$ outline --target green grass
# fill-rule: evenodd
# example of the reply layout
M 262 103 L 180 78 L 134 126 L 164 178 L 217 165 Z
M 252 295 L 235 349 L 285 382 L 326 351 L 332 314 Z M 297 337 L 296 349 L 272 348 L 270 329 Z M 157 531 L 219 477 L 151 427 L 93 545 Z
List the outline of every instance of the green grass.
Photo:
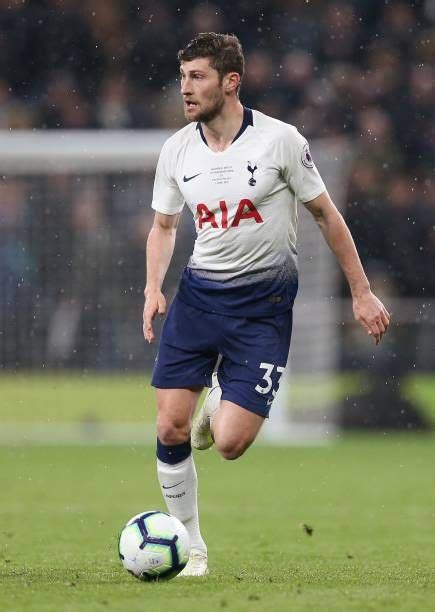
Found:
M 0 375 L 0 421 L 29 422 L 61 422 L 89 420 L 124 421 L 154 420 L 155 404 L 154 394 L 147 376 L 96 375 L 88 376 L 78 374 L 54 375 L 28 374 L 24 375 Z
M 49 423 L 79 421 L 115 421 L 119 422 L 134 421 L 153 422 L 155 417 L 155 400 L 148 376 L 96 375 L 87 376 L 78 374 L 60 375 L 41 374 L 9 375 L 1 374 L 0 379 L 0 422 L 45 422 Z M 313 377 L 296 376 L 292 381 L 292 397 L 299 410 L 321 410 L 326 397 L 329 403 L 339 403 L 346 394 L 358 394 L 361 390 L 361 377 L 357 374 L 343 374 L 333 377 L 320 377 L 313 382 Z M 429 422 L 435 426 L 435 376 L 427 375 L 414 375 L 406 378 L 402 386 L 403 395 L 416 403 L 426 416 Z
M 95 612 L 102 610 L 140 612 L 215 610 L 248 611 L 391 610 L 416 611 L 435 610 L 435 535 L 434 436 L 400 435 L 350 437 L 323 448 L 268 448 L 256 446 L 237 462 L 225 462 L 212 451 L 197 454 L 203 532 L 209 547 L 211 575 L 204 579 L 178 579 L 162 584 L 139 583 L 123 570 L 117 558 L 117 534 L 122 524 L 137 511 L 163 507 L 154 472 L 154 450 L 140 447 L 0 447 L 0 610 Z M 310 524 L 314 530 L 310 538 L 301 525 Z
M 421 374 L 419 375 L 409 376 L 405 381 L 403 392 L 404 397 L 411 401 L 414 401 L 424 414 L 428 422 L 435 428 L 435 376 L 428 374 Z

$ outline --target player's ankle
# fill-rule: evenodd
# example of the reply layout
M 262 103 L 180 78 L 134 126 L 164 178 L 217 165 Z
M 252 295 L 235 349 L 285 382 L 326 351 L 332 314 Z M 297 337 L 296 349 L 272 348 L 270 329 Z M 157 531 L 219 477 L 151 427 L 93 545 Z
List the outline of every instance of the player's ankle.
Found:
M 202 553 L 203 554 L 207 555 L 207 547 L 205 543 L 202 539 L 200 540 L 193 540 L 190 537 L 191 541 L 191 551 L 197 551 Z

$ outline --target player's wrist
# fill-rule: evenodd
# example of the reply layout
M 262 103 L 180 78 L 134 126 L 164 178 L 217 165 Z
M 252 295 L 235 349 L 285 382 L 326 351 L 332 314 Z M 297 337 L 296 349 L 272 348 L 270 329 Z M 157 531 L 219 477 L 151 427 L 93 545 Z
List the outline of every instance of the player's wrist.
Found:
M 368 281 L 361 284 L 359 284 L 353 287 L 351 285 L 351 290 L 352 298 L 355 299 L 360 299 L 370 294 L 371 290 L 369 282 Z
M 156 293 L 161 293 L 161 287 L 157 285 L 147 285 L 144 290 L 144 294 L 145 298 L 147 298 L 151 295 L 158 294 Z

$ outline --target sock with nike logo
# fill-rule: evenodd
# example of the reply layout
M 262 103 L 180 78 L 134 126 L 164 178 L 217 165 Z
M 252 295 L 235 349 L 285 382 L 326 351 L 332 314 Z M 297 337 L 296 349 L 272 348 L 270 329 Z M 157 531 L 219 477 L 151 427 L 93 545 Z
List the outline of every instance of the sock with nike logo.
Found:
M 180 445 L 168 446 L 157 440 L 157 474 L 163 496 L 169 513 L 179 519 L 185 526 L 189 535 L 192 548 L 206 552 L 207 548 L 200 532 L 198 512 L 197 493 L 197 475 L 189 441 Z

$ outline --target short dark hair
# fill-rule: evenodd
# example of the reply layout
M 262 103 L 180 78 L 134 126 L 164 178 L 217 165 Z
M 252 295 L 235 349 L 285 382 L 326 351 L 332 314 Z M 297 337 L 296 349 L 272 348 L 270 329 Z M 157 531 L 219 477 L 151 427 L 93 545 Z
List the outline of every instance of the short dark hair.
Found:
M 194 59 L 202 57 L 210 59 L 210 65 L 218 72 L 221 82 L 224 75 L 230 72 L 237 72 L 242 79 L 244 71 L 244 57 L 242 47 L 238 38 L 233 34 L 222 34 L 210 32 L 200 33 L 178 52 L 178 59 L 180 63 L 190 61 Z

